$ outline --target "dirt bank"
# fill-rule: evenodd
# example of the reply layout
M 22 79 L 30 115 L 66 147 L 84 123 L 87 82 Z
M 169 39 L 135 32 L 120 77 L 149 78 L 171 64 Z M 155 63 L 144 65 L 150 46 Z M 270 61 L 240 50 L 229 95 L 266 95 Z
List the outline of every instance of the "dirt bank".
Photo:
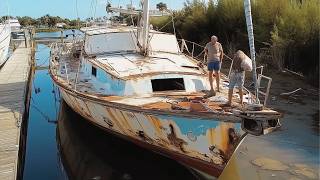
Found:
M 286 72 L 281 72 L 272 71 L 265 73 L 272 78 L 272 84 L 268 106 L 285 114 L 282 120 L 282 128 L 278 131 L 268 135 L 258 137 L 249 135 L 240 146 L 231 162 L 223 173 L 220 179 L 310 179 L 319 179 L 319 94 L 319 90 L 307 84 L 304 79 Z M 302 89 L 291 95 L 281 95 L 279 94 L 291 92 L 299 88 Z

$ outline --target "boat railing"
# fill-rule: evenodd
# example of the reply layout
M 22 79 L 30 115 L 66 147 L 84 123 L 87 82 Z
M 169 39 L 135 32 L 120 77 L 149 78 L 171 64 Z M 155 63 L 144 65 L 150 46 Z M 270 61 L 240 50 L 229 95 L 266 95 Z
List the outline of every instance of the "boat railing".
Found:
M 258 93 L 264 96 L 264 106 L 266 106 L 269 95 L 272 79 L 272 78 L 265 76 L 261 74 L 258 74 L 258 81 L 257 79 L 258 87 Z M 267 86 L 266 88 L 262 87 L 261 88 L 261 83 L 263 79 L 267 80 Z M 265 89 L 265 91 L 262 91 L 262 89 Z M 259 97 L 261 97 L 260 95 Z
M 70 85 L 74 87 L 75 91 L 77 88 L 77 84 L 79 80 L 79 75 L 81 67 L 81 61 L 79 61 L 75 76 L 75 77 L 69 74 L 73 71 L 68 67 L 68 63 L 64 60 L 68 56 L 72 56 L 79 50 L 81 54 L 78 56 L 82 57 L 83 49 L 83 41 L 79 40 L 81 41 L 74 41 L 73 40 L 72 45 L 68 45 L 64 42 L 58 42 L 52 43 L 50 47 L 51 49 L 50 53 L 51 57 L 51 62 L 50 60 L 49 66 L 53 68 L 51 68 L 52 75 L 58 79 L 61 77 L 58 73 L 58 72 L 61 67 L 64 71 L 64 78 L 66 78 L 66 82 Z M 59 57 L 60 55 L 65 56 L 67 56 L 65 57 Z M 74 57 L 70 57 L 66 59 L 73 58 Z
M 197 43 L 183 39 L 178 39 L 180 50 L 183 53 L 189 56 L 198 61 L 203 62 L 205 61 L 205 47 Z M 258 80 L 257 84 L 259 89 L 258 93 L 264 96 L 264 103 L 262 103 L 266 106 L 269 95 L 272 79 L 272 78 L 263 75 L 264 67 L 264 66 L 255 67 L 258 72 Z M 233 59 L 227 55 L 225 53 L 224 55 L 225 59 L 229 61 L 230 62 L 230 66 L 228 67 L 228 71 L 227 75 L 228 79 L 229 79 L 231 72 L 231 71 L 233 64 Z M 267 86 L 265 91 L 260 90 L 265 88 L 261 86 L 261 81 L 263 80 L 267 80 Z M 253 94 L 249 89 L 245 88 L 245 89 L 248 93 Z M 253 103 L 253 99 L 250 99 L 251 103 Z M 253 83 L 249 85 L 250 86 L 254 85 L 253 84 Z
M 192 58 L 202 62 L 204 62 L 206 57 L 204 51 L 205 53 L 205 47 L 197 43 L 183 39 L 178 39 L 178 41 L 180 44 L 180 51 L 185 54 L 192 57 Z M 230 75 L 233 62 L 233 59 L 227 55 L 225 53 L 224 55 L 225 59 L 227 59 L 231 64 L 229 68 L 228 69 L 228 77 L 227 75 L 228 79 Z M 191 48 L 191 52 L 190 50 Z

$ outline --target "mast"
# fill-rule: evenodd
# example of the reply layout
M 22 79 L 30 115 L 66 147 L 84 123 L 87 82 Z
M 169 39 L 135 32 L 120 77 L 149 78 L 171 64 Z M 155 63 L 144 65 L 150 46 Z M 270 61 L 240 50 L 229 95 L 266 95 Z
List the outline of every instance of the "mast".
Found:
M 144 55 L 148 55 L 148 44 L 149 28 L 149 0 L 144 0 L 143 3 L 143 19 L 142 36 L 142 52 Z
M 260 103 L 258 97 L 258 89 L 257 78 L 256 69 L 255 52 L 254 40 L 253 27 L 251 11 L 251 4 L 250 0 L 244 0 L 244 4 L 246 20 L 248 36 L 250 49 L 250 53 L 253 67 L 253 79 L 255 90 L 256 101 L 259 105 Z

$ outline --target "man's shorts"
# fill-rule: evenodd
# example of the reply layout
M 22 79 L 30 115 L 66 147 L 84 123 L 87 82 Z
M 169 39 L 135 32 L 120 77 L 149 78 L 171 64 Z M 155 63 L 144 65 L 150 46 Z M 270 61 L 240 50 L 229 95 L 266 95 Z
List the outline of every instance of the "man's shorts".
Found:
M 208 71 L 214 71 L 212 70 L 216 71 L 220 71 L 221 67 L 221 62 L 219 61 L 210 61 L 207 66 L 208 67 Z
M 245 75 L 244 72 L 231 72 L 229 82 L 229 88 L 232 89 L 236 86 L 239 88 L 243 88 L 244 80 Z

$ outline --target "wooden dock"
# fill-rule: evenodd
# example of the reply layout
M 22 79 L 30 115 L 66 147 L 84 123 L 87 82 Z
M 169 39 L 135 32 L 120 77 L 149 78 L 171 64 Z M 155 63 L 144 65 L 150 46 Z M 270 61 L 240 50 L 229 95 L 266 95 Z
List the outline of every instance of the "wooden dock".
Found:
M 22 155 L 20 151 L 25 151 L 21 146 L 25 146 L 25 141 L 21 143 L 21 130 L 23 130 L 21 125 L 26 111 L 28 111 L 28 95 L 29 79 L 31 64 L 31 54 L 32 52 L 30 46 L 25 47 L 27 43 L 22 42 L 18 47 L 6 63 L 0 70 L 0 180 L 12 180 L 19 179 L 20 174 L 22 171 L 20 165 L 23 167 L 23 163 L 20 163 Z

